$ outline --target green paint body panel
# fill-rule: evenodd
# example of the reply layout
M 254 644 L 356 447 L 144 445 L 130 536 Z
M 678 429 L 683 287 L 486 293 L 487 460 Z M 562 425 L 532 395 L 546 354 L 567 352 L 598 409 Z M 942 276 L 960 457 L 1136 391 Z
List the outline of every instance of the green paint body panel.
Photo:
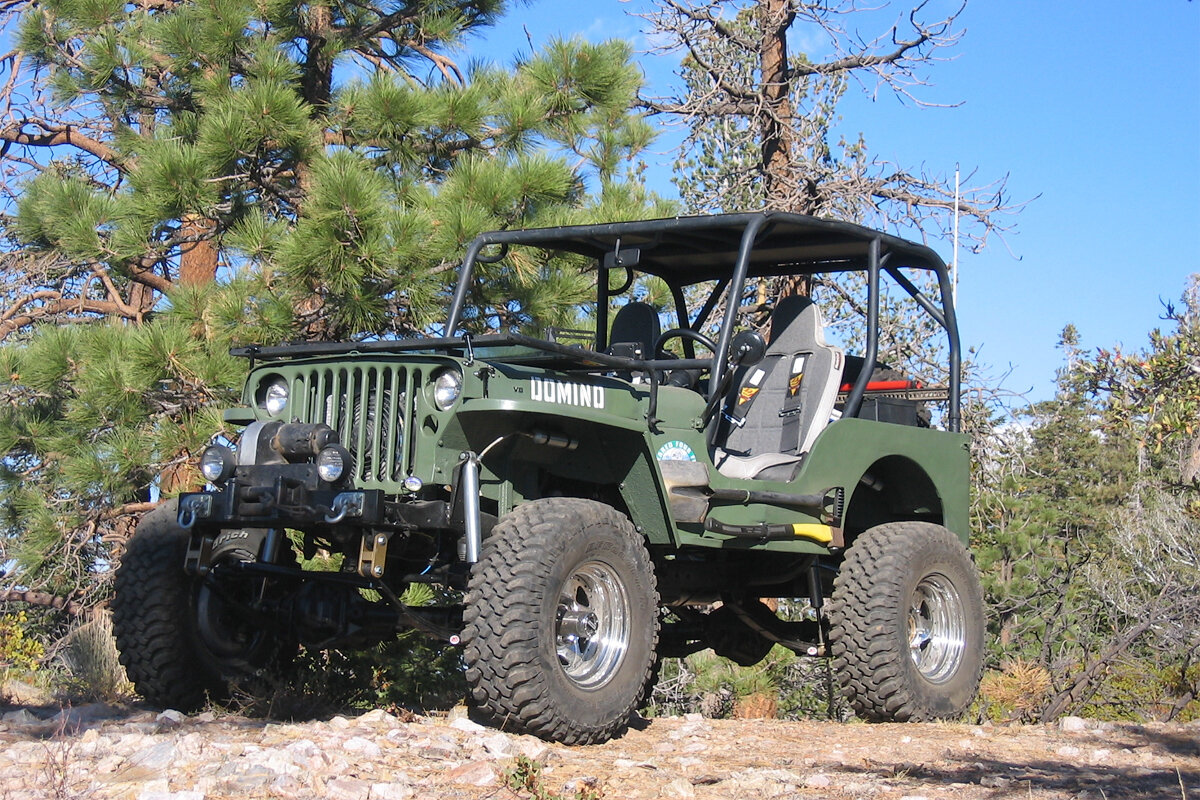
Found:
M 601 375 L 563 373 L 535 367 L 477 361 L 469 365 L 458 357 L 407 355 L 352 358 L 354 374 L 371 376 L 393 373 L 420 379 L 421 387 L 405 389 L 395 398 L 357 384 L 347 371 L 348 359 L 302 359 L 259 366 L 249 378 L 244 399 L 251 407 L 227 413 L 229 421 L 296 419 L 347 428 L 346 411 L 340 421 L 330 403 L 323 408 L 304 407 L 303 391 L 318 394 L 320 375 L 343 376 L 345 391 L 386 412 L 392 405 L 406 417 L 404 462 L 388 476 L 357 480 L 358 488 L 378 488 L 396 496 L 404 493 L 402 481 L 411 475 L 426 483 L 449 484 L 464 451 L 482 453 L 480 496 L 493 502 L 498 516 L 539 494 L 534 472 L 579 485 L 610 487 L 619 495 L 630 516 L 652 544 L 805 553 L 827 553 L 825 546 L 806 540 L 761 542 L 704 531 L 699 523 L 675 524 L 657 463 L 659 455 L 690 458 L 707 466 L 711 488 L 809 494 L 843 486 L 846 492 L 846 519 L 854 520 L 874 490 L 859 482 L 883 461 L 888 475 L 904 474 L 907 482 L 922 474 L 930 491 L 913 497 L 889 496 L 890 501 L 907 500 L 906 507 L 876 512 L 902 517 L 924 514 L 967 538 L 968 436 L 853 418 L 828 424 L 790 483 L 728 478 L 716 471 L 700 423 L 706 401 L 695 391 L 669 386 L 659 387 L 655 429 L 648 427 L 650 396 L 648 387 Z M 714 503 L 709 516 L 728 525 L 820 523 L 817 513 L 770 504 Z M 447 367 L 462 373 L 462 396 L 451 409 L 438 409 L 426 384 Z M 253 405 L 260 386 L 276 376 L 288 381 L 293 393 L 288 406 L 275 418 Z M 538 445 L 524 435 L 538 432 L 570 441 L 570 448 Z

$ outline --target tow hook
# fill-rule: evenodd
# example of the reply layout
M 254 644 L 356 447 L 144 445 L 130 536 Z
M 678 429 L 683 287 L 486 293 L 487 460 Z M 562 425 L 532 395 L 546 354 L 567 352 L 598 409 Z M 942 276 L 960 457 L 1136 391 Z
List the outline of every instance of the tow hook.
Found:
M 179 504 L 177 518 L 178 525 L 185 530 L 191 529 L 195 524 L 198 518 L 211 516 L 213 504 L 212 494 L 193 494 L 182 499 Z
M 323 518 L 327 524 L 337 524 L 347 517 L 362 517 L 365 503 L 365 498 L 362 492 L 344 492 L 335 496 L 330 508 Z

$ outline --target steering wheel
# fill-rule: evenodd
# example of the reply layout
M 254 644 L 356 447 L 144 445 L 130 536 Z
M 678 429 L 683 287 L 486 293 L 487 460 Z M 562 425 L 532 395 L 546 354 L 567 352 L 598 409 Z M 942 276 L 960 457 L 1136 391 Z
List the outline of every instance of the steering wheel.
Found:
M 718 348 L 717 344 L 706 336 L 690 328 L 674 328 L 663 332 L 654 343 L 655 358 L 671 357 L 664 349 L 666 342 L 676 338 L 692 340 L 702 345 L 715 355 Z

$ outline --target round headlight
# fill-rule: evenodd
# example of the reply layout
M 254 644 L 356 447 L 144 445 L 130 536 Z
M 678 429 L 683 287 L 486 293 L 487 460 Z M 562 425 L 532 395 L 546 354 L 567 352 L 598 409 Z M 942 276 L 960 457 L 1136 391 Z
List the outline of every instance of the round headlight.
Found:
M 281 377 L 276 377 L 260 389 L 260 395 L 259 406 L 272 415 L 278 415 L 285 409 L 289 398 L 289 389 L 286 380 Z
M 337 483 L 350 474 L 351 456 L 348 450 L 340 445 L 331 445 L 322 449 L 316 456 L 315 463 L 319 479 L 329 483 Z
M 234 472 L 236 461 L 233 452 L 227 447 L 220 445 L 213 445 L 206 448 L 202 453 L 199 463 L 200 472 L 207 481 L 214 484 L 224 483 Z
M 449 410 L 459 398 L 462 388 L 462 375 L 455 369 L 449 368 L 442 371 L 435 377 L 433 393 L 434 402 L 438 409 L 445 411 Z

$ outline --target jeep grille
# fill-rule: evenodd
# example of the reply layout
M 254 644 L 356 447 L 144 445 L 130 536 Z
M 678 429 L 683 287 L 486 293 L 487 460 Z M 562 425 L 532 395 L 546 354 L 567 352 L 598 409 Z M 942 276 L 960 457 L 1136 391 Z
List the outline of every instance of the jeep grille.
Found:
M 341 440 L 354 456 L 353 475 L 357 488 L 392 488 L 412 471 L 412 420 L 415 416 L 413 405 L 420 396 L 424 378 L 422 369 L 396 365 L 342 366 L 320 366 L 293 378 L 291 394 L 293 413 L 305 422 L 326 424 L 338 432 Z

